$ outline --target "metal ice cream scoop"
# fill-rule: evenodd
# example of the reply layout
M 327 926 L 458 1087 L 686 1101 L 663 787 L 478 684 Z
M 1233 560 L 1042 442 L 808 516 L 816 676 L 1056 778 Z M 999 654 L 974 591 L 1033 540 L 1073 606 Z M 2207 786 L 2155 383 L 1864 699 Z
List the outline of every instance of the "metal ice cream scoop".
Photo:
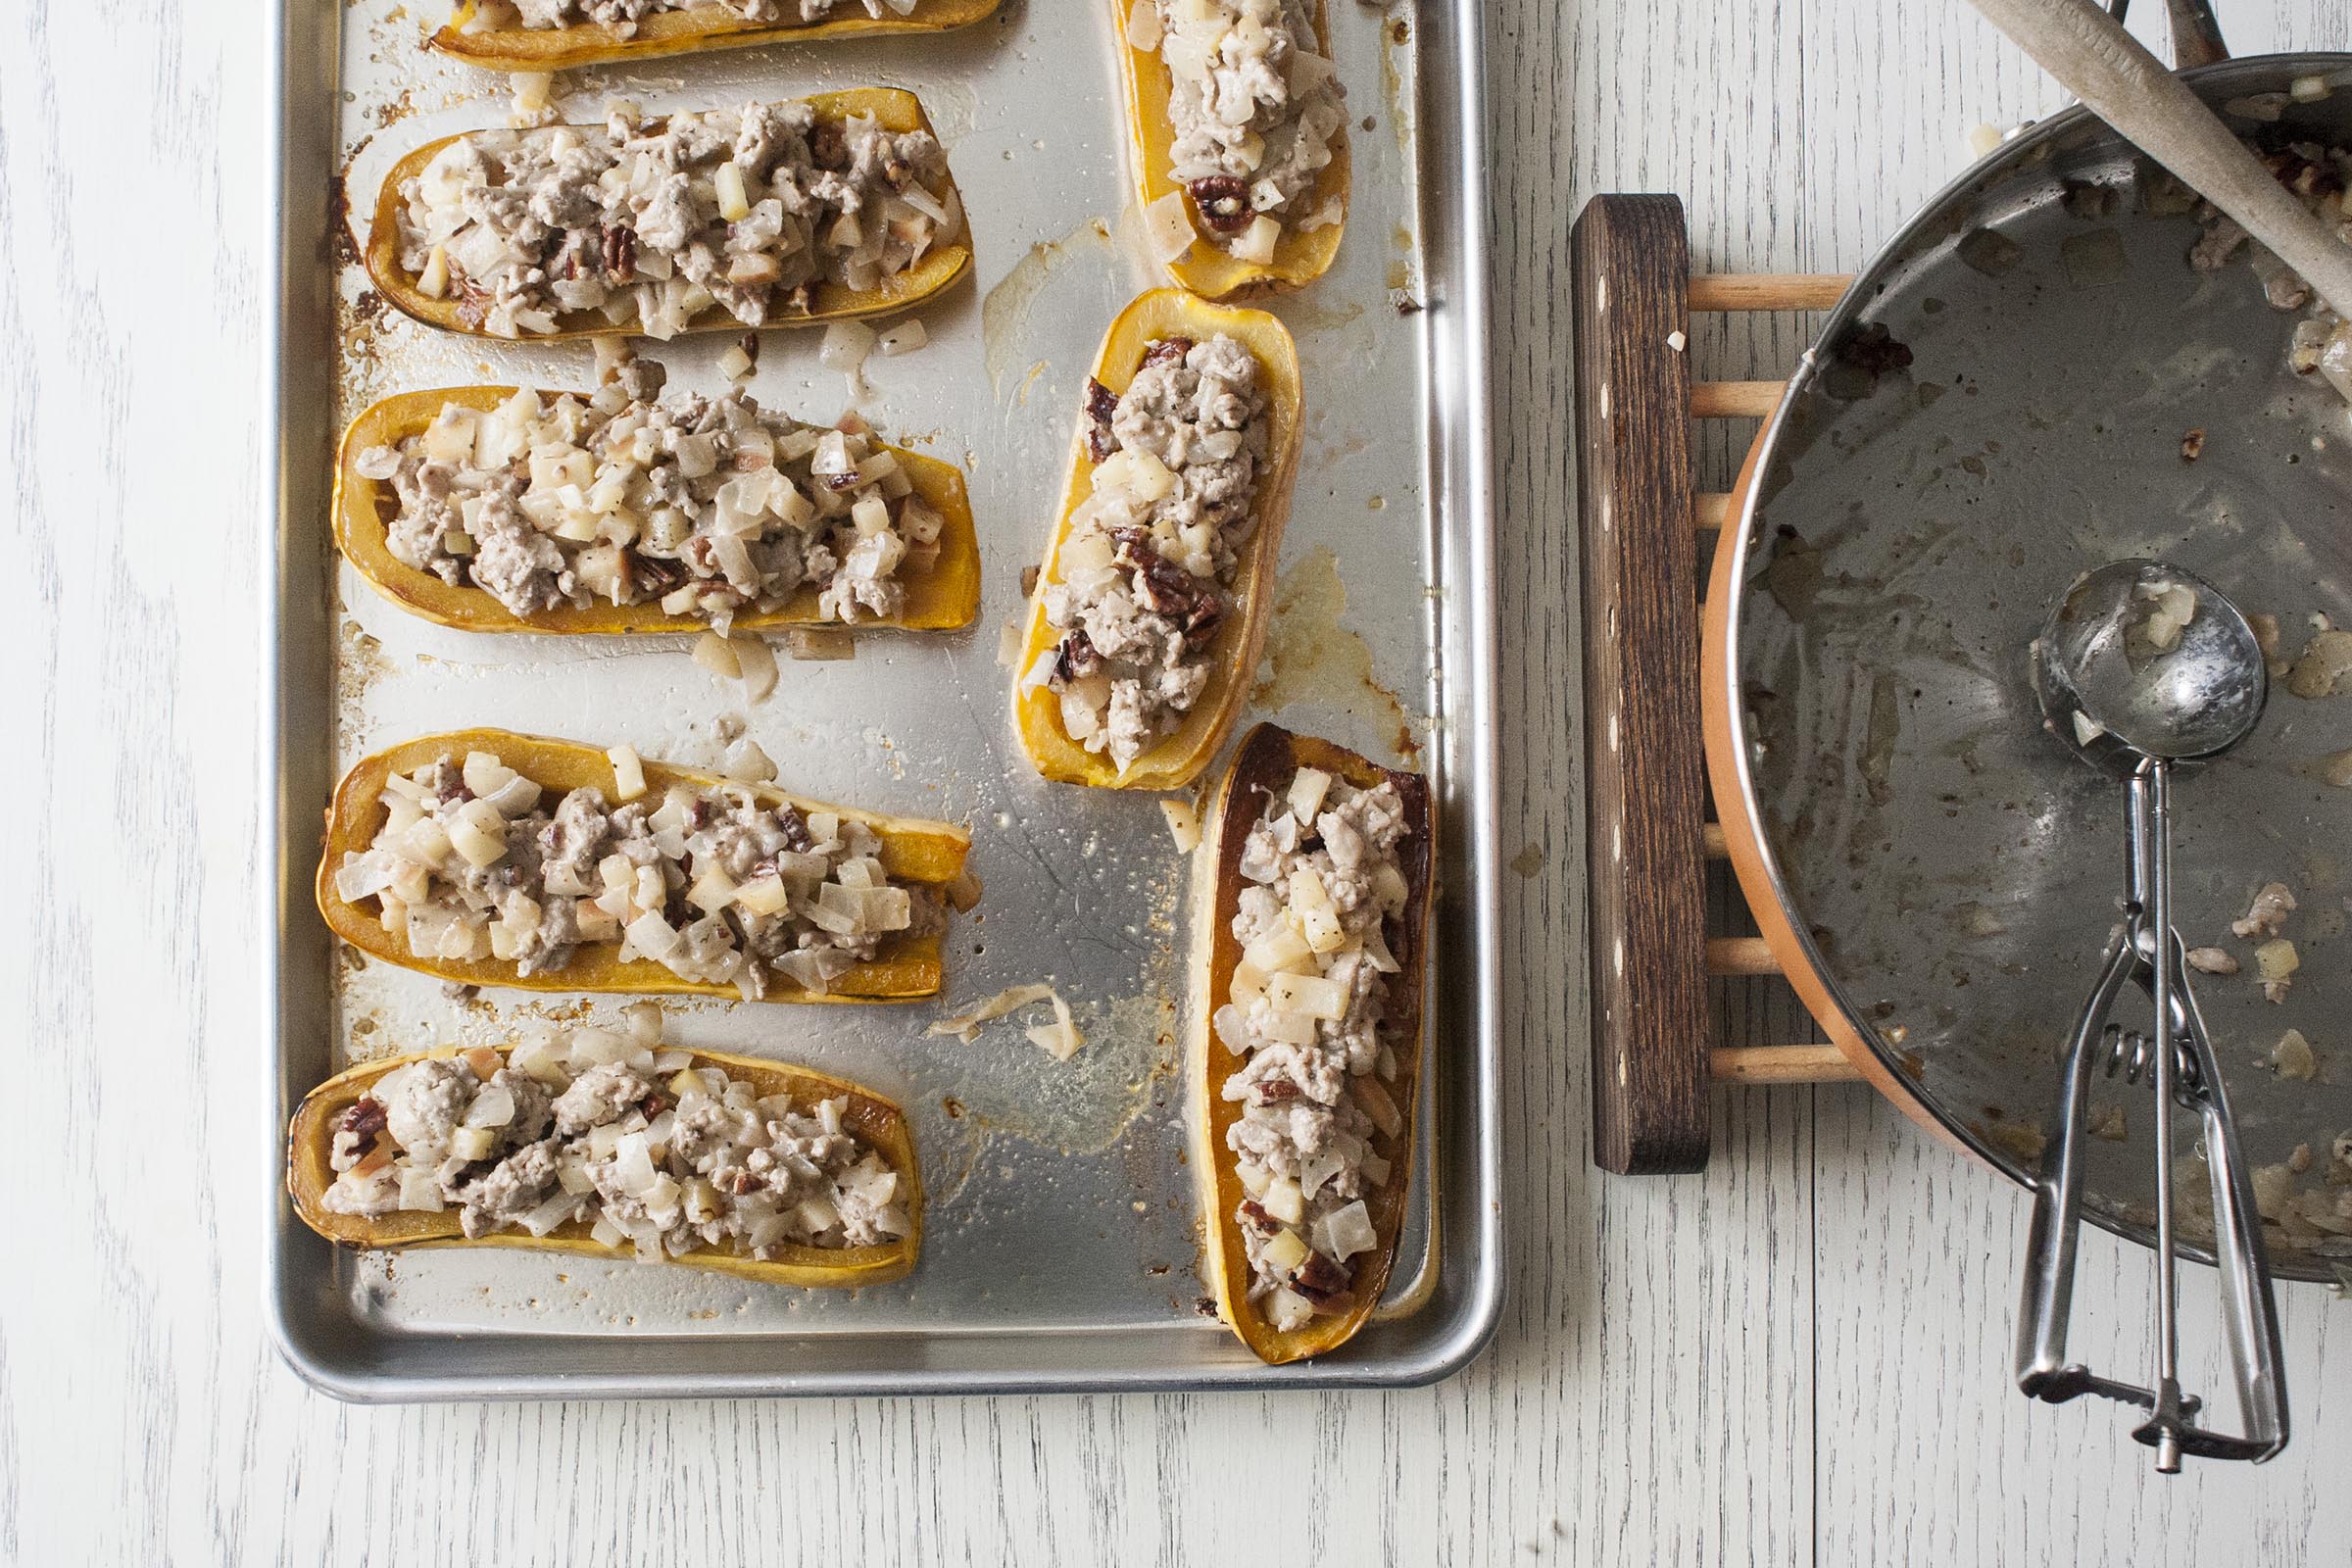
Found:
M 2132 1435 L 2156 1449 L 2159 1471 L 2178 1472 L 2181 1455 L 2263 1460 L 2284 1447 L 2287 1420 L 2272 1284 L 2251 1184 L 2230 1114 L 2217 1058 L 2188 982 L 2181 941 L 2173 928 L 2169 784 L 2175 764 L 2217 756 L 2245 738 L 2262 713 L 2269 686 L 2263 653 L 2245 616 L 2209 582 L 2166 564 L 2138 561 L 2110 564 L 2076 580 L 2034 645 L 2034 680 L 2047 725 L 2062 741 L 2128 785 L 2126 922 L 2109 941 L 2101 972 L 2077 1024 L 2035 1203 L 2017 1352 L 2021 1389 L 2052 1403 L 2091 1393 L 2140 1405 L 2151 1413 Z M 2152 1389 L 2103 1378 L 2065 1360 L 2091 1081 L 2100 1070 L 2135 1082 L 2145 1070 L 2155 1088 L 2154 1148 L 2157 1161 L 2157 1348 Z M 2203 1401 L 2180 1390 L 2172 1130 L 2175 1103 L 2200 1115 L 2211 1185 L 2217 1262 L 2245 1436 L 2218 1434 L 2195 1423 Z M 2152 1035 L 2108 1021 L 2126 981 L 2136 982 L 2154 1004 Z

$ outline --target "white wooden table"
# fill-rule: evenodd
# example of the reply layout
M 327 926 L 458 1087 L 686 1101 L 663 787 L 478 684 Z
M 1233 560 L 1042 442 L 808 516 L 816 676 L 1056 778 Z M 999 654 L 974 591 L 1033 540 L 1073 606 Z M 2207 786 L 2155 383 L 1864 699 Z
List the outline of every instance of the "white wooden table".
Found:
M 256 1187 L 274 1178 L 274 1132 L 256 1103 L 257 633 L 269 491 L 262 457 L 267 196 L 256 171 L 270 109 L 252 0 L 15 0 L 0 9 L 0 479 L 15 568 L 0 578 L 0 735 L 14 736 L 24 861 L 0 904 L 0 996 L 16 1093 L 0 1158 L 15 1248 L 0 1268 L 0 1563 L 731 1562 L 965 1563 L 1392 1562 L 2145 1563 L 2161 1551 L 2234 1563 L 2340 1562 L 2352 1548 L 2352 1308 L 2303 1287 L 2283 1298 L 2298 1436 L 2282 1461 L 2156 1480 L 2112 1408 L 2030 1409 L 2006 1375 L 2022 1196 L 1930 1143 L 1859 1087 L 1750 1092 L 1723 1100 L 1712 1172 L 1681 1180 L 1603 1180 L 1588 1161 L 1579 793 L 1565 230 L 1587 194 L 1610 188 L 1681 191 L 1710 268 L 1845 270 L 1962 163 L 1965 129 L 2047 113 L 2061 96 L 1956 0 L 1798 0 L 1793 5 L 1493 0 L 1499 457 L 1503 471 L 1506 809 L 1522 868 L 1507 888 L 1510 1303 L 1494 1348 L 1442 1388 L 1385 1396 L 346 1408 L 303 1389 L 265 1337 Z M 2141 1361 L 2144 1256 L 2093 1240 L 2083 1285 L 2110 1360 Z M 2346 0 L 2224 0 L 2239 50 L 2352 43 Z M 1769 373 L 1799 346 L 1786 320 L 1695 345 L 1709 373 Z M 1278 1498 L 1267 1518 L 1241 1507 L 1243 1478 Z M 2190 1375 L 2218 1390 L 2223 1369 L 2200 1351 Z

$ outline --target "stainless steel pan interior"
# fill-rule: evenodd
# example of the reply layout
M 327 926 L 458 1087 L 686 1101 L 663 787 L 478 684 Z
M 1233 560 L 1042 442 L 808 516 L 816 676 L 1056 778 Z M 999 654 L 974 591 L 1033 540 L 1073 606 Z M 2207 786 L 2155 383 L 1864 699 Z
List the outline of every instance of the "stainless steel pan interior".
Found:
M 2026 652 L 2055 597 L 2078 572 L 2113 559 L 2168 558 L 2209 577 L 2249 612 L 2277 615 L 2291 656 L 2321 616 L 2352 618 L 2352 429 L 2342 397 L 2286 368 L 2295 313 L 2273 309 L 2245 256 L 2214 272 L 2188 265 L 2199 221 L 2150 199 L 2151 173 L 2104 124 L 2075 109 L 2018 135 L 1940 195 L 1867 267 L 1832 317 L 1762 439 L 1754 494 L 1726 546 L 1737 551 L 1728 669 L 1739 761 L 1776 897 L 1842 1013 L 1939 1122 L 2019 1182 L 2034 1180 L 2067 1029 L 2106 939 L 2123 871 L 2113 788 L 2041 730 Z M 2326 781 L 2324 759 L 2352 746 L 2352 701 L 2281 695 L 2244 747 L 2179 779 L 2178 923 L 2188 943 L 2230 949 L 2245 972 L 2200 981 L 2250 1161 L 2269 1190 L 2332 1192 L 2330 1150 L 2352 1121 L 2352 973 L 2346 970 L 2352 795 Z M 2352 143 L 2352 55 L 2249 58 L 2189 74 L 2199 93 L 2264 139 Z M 2147 1242 L 2153 1190 L 2147 1090 L 2114 1081 L 2098 1091 L 2086 1207 L 2108 1229 Z M 2291 886 L 2302 905 L 2286 929 L 2303 962 L 2282 1002 L 2267 1002 L 2231 922 L 2271 880 Z M 2273 1263 L 2284 1278 L 2339 1279 L 2352 1257 L 2352 1237 L 2298 1220 L 2269 1228 Z M 2282 1075 L 2272 1054 L 2289 1027 L 2314 1046 L 2315 1076 Z

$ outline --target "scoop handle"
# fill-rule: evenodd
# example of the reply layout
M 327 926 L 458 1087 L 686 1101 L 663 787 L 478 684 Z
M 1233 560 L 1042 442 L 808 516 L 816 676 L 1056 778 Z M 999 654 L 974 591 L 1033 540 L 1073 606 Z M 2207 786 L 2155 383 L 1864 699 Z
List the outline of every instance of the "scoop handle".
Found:
M 2352 248 L 2344 245 L 2282 187 L 2202 100 L 2114 20 L 2088 0 L 1971 0 L 1979 10 L 2101 119 L 2224 212 L 2306 279 L 2336 314 L 2352 319 Z

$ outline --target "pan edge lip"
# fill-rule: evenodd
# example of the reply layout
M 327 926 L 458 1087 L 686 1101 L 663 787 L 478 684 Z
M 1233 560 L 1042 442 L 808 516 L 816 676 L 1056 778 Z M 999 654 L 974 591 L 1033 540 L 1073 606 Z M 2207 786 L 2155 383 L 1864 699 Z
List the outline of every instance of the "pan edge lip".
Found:
M 2021 130 L 1948 180 L 1869 256 L 1804 349 L 1780 400 L 1759 429 L 1753 451 L 1755 476 L 1719 537 L 1718 548 L 1733 551 L 1721 663 L 1701 676 L 1722 682 L 1730 766 L 1755 830 L 1752 845 L 1784 925 L 1845 1024 L 1889 1073 L 1914 1087 L 1914 1102 L 1976 1157 L 2029 1192 L 2040 1191 L 2041 1176 L 1977 1133 L 1937 1097 L 1925 1093 L 1833 971 L 1794 903 L 1781 856 L 1767 832 L 1750 761 L 1753 740 L 1740 682 L 1757 515 L 1768 500 L 1769 474 L 1784 443 L 1795 409 L 1818 394 L 1824 348 L 1862 318 L 1906 265 L 1940 252 L 1941 244 L 1912 251 L 1919 236 L 1945 228 L 1973 192 L 2085 125 L 2104 123 L 2081 103 L 2073 103 Z M 2352 50 L 2273 53 L 2235 57 L 2177 74 L 2210 101 L 2224 95 L 2239 76 L 2279 84 L 2281 77 L 2331 70 L 2352 71 Z M 2138 1247 L 2153 1247 L 2153 1230 L 2086 1201 L 2082 1213 L 2099 1228 Z M 2272 1260 L 2276 1279 L 2328 1284 L 2327 1258 L 2311 1257 L 2284 1267 Z M 2181 1255 L 2211 1266 L 2216 1257 L 2208 1245 L 2182 1238 Z M 2105 126 L 2106 137 L 2129 149 L 2128 140 Z M 2352 93 L 2351 80 L 2334 89 Z

